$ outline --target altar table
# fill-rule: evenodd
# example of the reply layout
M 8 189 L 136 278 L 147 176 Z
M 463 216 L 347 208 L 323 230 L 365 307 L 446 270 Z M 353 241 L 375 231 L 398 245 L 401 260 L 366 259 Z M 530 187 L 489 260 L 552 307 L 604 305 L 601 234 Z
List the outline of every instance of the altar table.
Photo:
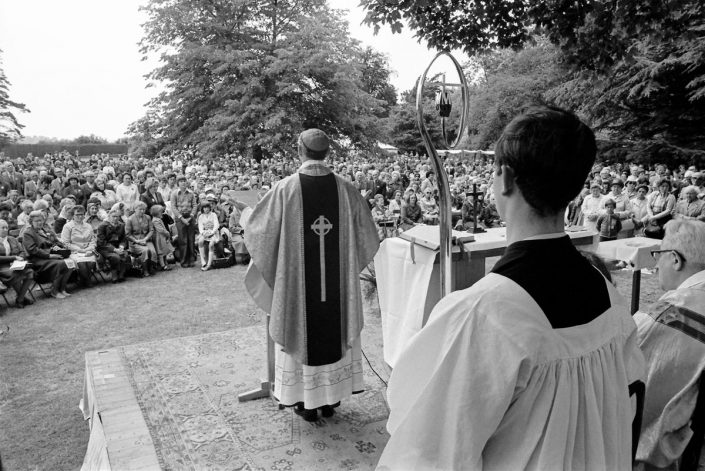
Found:
M 632 271 L 631 315 L 638 311 L 639 303 L 641 275 L 641 270 L 645 268 L 653 268 L 656 264 L 656 260 L 651 256 L 651 251 L 660 249 L 661 240 L 642 237 L 632 237 L 634 238 L 620 239 L 612 241 L 600 242 L 595 253 L 604 259 L 624 261 L 629 265 L 626 267 Z

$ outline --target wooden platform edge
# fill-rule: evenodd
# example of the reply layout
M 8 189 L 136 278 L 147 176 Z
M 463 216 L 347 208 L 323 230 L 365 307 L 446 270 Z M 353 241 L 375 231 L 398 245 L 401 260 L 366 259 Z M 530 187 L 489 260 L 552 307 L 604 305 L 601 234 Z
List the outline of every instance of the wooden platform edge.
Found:
M 91 431 L 86 453 L 81 471 L 111 470 L 160 469 L 158 457 L 148 428 L 129 379 L 129 373 L 122 359 L 118 348 L 87 352 L 85 356 L 86 369 L 83 398 L 80 407 L 89 424 Z

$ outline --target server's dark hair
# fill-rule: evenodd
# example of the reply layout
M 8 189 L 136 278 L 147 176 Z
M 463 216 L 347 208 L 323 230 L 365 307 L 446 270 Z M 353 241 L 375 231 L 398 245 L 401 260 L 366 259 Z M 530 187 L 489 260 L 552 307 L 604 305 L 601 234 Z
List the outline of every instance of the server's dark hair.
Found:
M 553 215 L 562 211 L 581 190 L 586 178 L 594 163 L 596 154 L 595 136 L 590 128 L 571 112 L 553 106 L 532 107 L 524 113 L 514 118 L 504 129 L 495 147 L 496 166 L 507 165 L 514 169 L 517 185 L 525 199 L 539 216 Z

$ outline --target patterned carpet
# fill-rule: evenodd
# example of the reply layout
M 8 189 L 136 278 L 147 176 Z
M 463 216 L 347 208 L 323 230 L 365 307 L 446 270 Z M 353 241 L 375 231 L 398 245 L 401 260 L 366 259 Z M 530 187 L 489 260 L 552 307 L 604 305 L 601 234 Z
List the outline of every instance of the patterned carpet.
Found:
M 388 415 L 384 385 L 364 361 L 366 391 L 342 402 L 334 417 L 313 423 L 305 422 L 290 409 L 280 410 L 274 401 L 267 399 L 238 403 L 238 394 L 256 387 L 264 374 L 264 327 L 254 326 L 225 332 L 122 347 L 119 354 L 129 371 L 129 378 L 156 447 L 162 470 L 265 470 L 270 471 L 332 469 L 354 470 L 373 469 L 388 438 L 385 426 Z M 363 335 L 363 350 L 376 371 L 387 381 L 388 371 L 382 362 L 380 325 L 377 319 L 368 320 Z

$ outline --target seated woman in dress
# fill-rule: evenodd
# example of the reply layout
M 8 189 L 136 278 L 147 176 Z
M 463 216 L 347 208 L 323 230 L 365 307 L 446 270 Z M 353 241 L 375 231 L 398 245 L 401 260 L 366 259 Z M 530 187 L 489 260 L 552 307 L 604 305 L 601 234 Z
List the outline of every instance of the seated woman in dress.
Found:
M 91 198 L 87 204 L 87 215 L 85 218 L 85 222 L 91 226 L 96 233 L 97 229 L 104 220 L 107 215 L 104 210 L 100 207 L 100 202 L 96 199 Z
M 61 241 L 71 252 L 71 258 L 75 260 L 77 264 L 78 273 L 81 284 L 88 287 L 91 283 L 90 279 L 92 271 L 95 269 L 96 261 L 94 253 L 96 247 L 96 237 L 92 226 L 85 221 L 85 210 L 82 206 L 76 205 L 66 214 L 70 219 L 64 226 L 61 233 Z
M 164 206 L 155 203 L 150 210 L 154 234 L 154 245 L 157 253 L 157 257 L 160 268 L 164 271 L 172 270 L 167 261 L 167 257 L 173 253 L 175 249 L 171 242 L 171 233 L 164 223 L 163 219 L 164 213 Z
M 207 200 L 201 204 L 201 213 L 197 220 L 199 232 L 196 240 L 199 250 L 201 261 L 201 269 L 205 271 L 210 269 L 213 258 L 215 258 L 215 246 L 220 241 L 219 230 L 219 223 L 217 215 L 212 211 L 211 202 Z M 206 244 L 208 244 L 208 258 L 206 262 Z
M 125 235 L 125 229 L 121 219 L 121 212 L 118 210 L 111 210 L 108 214 L 107 219 L 98 226 L 96 250 L 102 257 L 109 264 L 113 283 L 125 281 L 125 273 L 129 265 L 129 261 L 127 249 L 127 241 Z
M 401 209 L 404 204 L 402 197 L 402 191 L 397 189 L 394 193 L 393 198 L 389 200 L 389 205 L 388 209 L 390 216 L 398 222 L 401 216 Z
M 411 192 L 402 208 L 401 215 L 401 226 L 403 230 L 407 230 L 422 222 L 422 211 L 417 199 L 416 193 Z
M 230 236 L 230 245 L 235 255 L 235 264 L 245 264 L 249 263 L 250 257 L 249 252 L 246 248 L 243 235 L 244 233 L 243 229 L 240 225 L 241 212 L 235 203 L 239 202 L 233 193 L 227 196 L 228 200 L 228 204 L 232 207 L 228 220 L 228 229 Z
M 26 252 L 20 243 L 13 237 L 9 236 L 9 227 L 6 221 L 0 219 L 0 281 L 7 286 L 12 286 L 16 292 L 16 297 L 15 306 L 22 309 L 26 305 L 34 304 L 32 300 L 25 297 L 34 279 L 34 271 L 29 266 L 16 270 L 11 269 L 11 265 L 16 261 L 24 261 L 26 257 Z
M 126 237 L 129 243 L 129 249 L 131 254 L 139 259 L 141 263 L 143 277 L 149 277 L 152 271 L 152 267 L 157 265 L 157 257 L 156 250 L 152 242 L 153 230 L 153 226 L 150 216 L 145 214 L 146 206 L 145 202 L 139 201 L 133 207 L 134 213 L 128 217 L 125 227 L 125 231 Z M 151 260 L 152 266 L 149 265 Z
M 390 221 L 388 211 L 384 203 L 384 197 L 380 194 L 376 194 L 374 198 L 375 203 L 371 211 L 372 215 L 374 221 L 377 226 L 378 235 L 381 240 L 385 238 L 386 236 L 385 228 L 388 221 Z
M 30 225 L 23 233 L 22 243 L 28 255 L 28 260 L 41 281 L 46 280 L 52 283 L 51 297 L 62 299 L 70 295 L 67 291 L 67 283 L 74 270 L 69 268 L 61 255 L 53 252 L 64 246 L 54 233 L 45 229 L 44 214 L 40 211 L 32 211 L 29 219 Z
M 432 195 L 432 189 L 428 187 L 424 191 L 424 196 L 419 200 L 419 204 L 421 208 L 423 215 L 423 219 L 424 223 L 434 225 L 438 223 L 439 215 L 439 209 L 438 205 Z

